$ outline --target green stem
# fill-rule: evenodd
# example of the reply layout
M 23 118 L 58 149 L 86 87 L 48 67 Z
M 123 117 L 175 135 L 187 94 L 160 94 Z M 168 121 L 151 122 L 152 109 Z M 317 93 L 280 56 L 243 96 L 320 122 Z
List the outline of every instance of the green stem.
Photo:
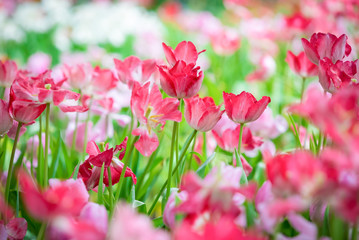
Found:
M 48 183 L 48 161 L 49 143 L 49 125 L 50 107 L 50 103 L 47 103 L 46 110 L 46 117 L 45 134 L 45 146 L 44 163 L 44 181 L 43 186 L 45 186 L 46 187 Z
M 137 184 L 137 189 L 141 189 L 142 184 L 150 167 L 154 159 L 155 159 L 154 154 L 152 154 L 142 174 L 142 175 Z
M 42 150 L 42 115 L 40 115 L 39 118 L 39 123 L 38 140 L 38 146 L 37 159 L 38 163 L 37 172 L 37 180 L 40 185 L 43 181 L 42 182 L 43 171 L 43 167 Z
M 43 222 L 39 231 L 37 238 L 37 240 L 41 240 L 44 239 L 45 232 L 47 224 L 44 222 Z
M 131 141 L 130 146 L 128 151 L 126 151 L 124 165 L 122 170 L 121 173 L 117 188 L 115 199 L 116 202 L 119 199 L 122 188 L 123 183 L 124 179 L 124 177 L 127 167 L 128 167 L 131 154 L 134 148 L 134 144 L 139 138 L 139 136 L 137 136 Z
M 243 123 L 244 124 L 240 124 L 239 140 L 238 145 L 238 154 L 240 158 L 241 155 L 241 149 L 242 141 L 243 129 L 245 124 Z M 237 163 L 237 166 L 239 166 L 238 164 L 240 163 Z
M 202 152 L 203 150 L 204 161 L 207 160 L 207 147 L 206 142 L 207 144 L 206 132 L 203 132 L 203 139 Z
M 7 146 L 8 138 L 6 134 L 3 139 L 2 146 L 2 152 L 3 150 L 0 161 L 1 163 L 1 171 L 4 171 L 5 169 L 5 164 Z
M 192 166 L 193 154 L 191 154 L 189 158 L 187 169 L 187 172 L 191 171 Z M 192 152 L 194 152 L 194 150 L 196 142 L 196 138 L 194 138 L 192 146 Z
M 175 145 L 175 141 L 178 128 L 178 122 L 173 122 L 173 126 L 172 137 L 170 153 L 169 164 L 168 176 L 167 181 L 167 187 L 166 198 L 166 202 L 168 199 L 170 194 L 171 184 L 172 172 L 173 158 Z M 177 163 L 179 162 L 178 160 Z
M 112 176 L 110 167 L 107 168 L 108 174 L 108 180 L 109 184 L 108 188 L 109 192 L 109 198 L 110 210 L 112 213 L 113 207 L 113 196 L 112 181 Z
M 3 99 L 4 99 L 4 95 L 6 87 L 5 89 L 5 87 L 1 87 L 0 85 L 0 98 Z
M 5 192 L 5 200 L 8 204 L 9 200 L 9 195 L 11 182 L 13 170 L 13 166 L 15 154 L 16 149 L 19 137 L 21 126 L 24 125 L 20 122 L 19 121 L 15 137 L 12 151 L 9 165 L 7 178 Z M 5 216 L 5 219 L 7 219 L 7 216 Z
M 78 122 L 79 114 L 77 111 L 75 121 L 75 129 L 74 129 L 72 141 L 71 146 L 71 153 L 72 155 L 73 150 L 74 152 L 76 139 L 77 134 Z M 71 158 L 72 160 L 72 157 Z
M 98 202 L 101 206 L 103 203 L 103 182 L 104 174 L 104 170 L 105 166 L 104 168 L 105 163 L 103 163 L 101 169 L 101 173 L 99 181 L 98 190 Z
M 84 139 L 83 145 L 82 160 L 79 161 L 82 162 L 82 161 L 85 157 L 86 150 L 88 138 L 88 124 L 90 120 L 90 111 L 92 103 L 92 97 L 91 95 L 91 100 L 90 100 L 88 112 L 85 124 L 85 128 Z M 77 173 L 76 174 L 77 176 Z
M 189 146 L 192 141 L 195 137 L 197 133 L 197 130 L 194 130 L 190 136 L 187 139 L 181 151 L 179 158 L 179 160 L 176 165 L 172 172 L 172 176 L 175 174 L 181 163 L 185 158 L 184 157 Z M 166 188 L 168 179 L 167 179 L 162 186 L 150 208 L 147 215 L 150 215 L 154 209 L 160 197 L 165 189 Z
M 351 240 L 357 240 L 358 232 L 357 223 L 355 222 L 353 226 L 351 236 Z
M 306 79 L 304 76 L 302 79 L 301 94 L 301 99 L 300 101 L 302 104 L 303 98 L 305 87 L 305 83 Z

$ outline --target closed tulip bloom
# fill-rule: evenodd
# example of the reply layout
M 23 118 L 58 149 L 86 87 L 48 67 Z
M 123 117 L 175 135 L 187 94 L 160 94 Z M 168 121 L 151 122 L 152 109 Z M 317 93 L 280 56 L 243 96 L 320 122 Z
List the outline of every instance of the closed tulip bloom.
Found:
M 338 37 L 330 33 L 325 34 L 323 33 L 316 33 L 311 36 L 310 41 L 306 39 L 302 38 L 302 42 L 304 50 L 307 56 L 312 63 L 318 65 L 320 60 L 326 57 L 330 59 L 334 64 L 338 60 L 342 60 L 344 57 L 349 55 L 351 51 L 351 46 L 347 42 L 348 37 L 344 34 Z
M 318 67 L 310 61 L 303 51 L 296 56 L 290 51 L 288 51 L 286 59 L 286 61 L 293 72 L 302 77 L 309 77 L 316 76 L 318 73 Z
M 15 80 L 18 70 L 16 63 L 13 61 L 9 60 L 4 62 L 0 61 L 0 86 L 6 87 L 10 87 L 14 80 Z
M 9 110 L 10 116 L 11 114 L 12 118 L 19 122 L 27 124 L 31 123 L 40 116 L 45 109 L 46 108 L 46 104 L 41 103 L 34 101 L 33 101 L 26 99 L 19 99 L 17 95 L 15 94 L 13 89 L 11 87 L 10 93 Z
M 267 106 L 271 101 L 270 97 L 264 96 L 261 100 L 257 101 L 254 96 L 250 93 L 243 91 L 240 95 L 236 95 L 232 93 L 227 93 L 223 92 L 224 103 L 226 112 L 229 118 L 233 121 L 241 124 L 254 121 L 258 119 L 264 111 Z
M 191 127 L 197 130 L 202 132 L 206 132 L 212 129 L 217 123 L 220 119 L 224 111 L 220 111 L 220 106 L 216 106 L 212 98 L 211 97 L 199 98 L 198 95 L 191 98 L 184 99 L 185 104 L 185 108 L 184 115 L 187 122 Z

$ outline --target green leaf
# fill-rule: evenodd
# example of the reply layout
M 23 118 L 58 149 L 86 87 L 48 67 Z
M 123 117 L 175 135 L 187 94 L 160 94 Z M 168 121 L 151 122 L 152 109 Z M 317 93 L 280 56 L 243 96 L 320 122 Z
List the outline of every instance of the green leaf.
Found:
M 159 217 L 152 220 L 152 221 L 155 228 L 162 228 L 164 225 L 163 221 L 163 217 Z
M 55 178 L 55 177 L 57 170 L 60 157 L 61 147 L 60 140 L 61 138 L 60 133 L 58 137 L 57 144 L 55 145 L 55 149 L 52 155 L 53 159 L 52 158 L 52 163 L 50 167 L 50 171 L 49 176 L 51 178 Z
M 104 162 L 101 168 L 101 172 L 98 188 L 98 202 L 99 204 L 103 204 L 103 181 L 105 164 Z
M 215 157 L 216 153 L 214 152 L 201 166 L 197 169 L 196 173 L 202 178 L 204 178 L 206 171 L 207 166 L 210 164 Z

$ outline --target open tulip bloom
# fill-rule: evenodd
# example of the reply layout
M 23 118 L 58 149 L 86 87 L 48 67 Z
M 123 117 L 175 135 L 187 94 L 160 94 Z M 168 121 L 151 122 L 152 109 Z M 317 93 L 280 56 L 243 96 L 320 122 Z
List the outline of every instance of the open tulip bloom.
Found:
M 21 4 L 17 1 L 1 1 L 0 68 L 0 239 L 99 240 L 308 240 L 359 240 L 359 61 L 357 57 L 359 24 L 358 1 L 309 0 L 293 2 L 274 1 L 264 5 L 259 1 L 231 0 L 201 2 L 209 11 L 188 10 L 194 0 L 180 1 L 137 0 L 130 4 L 125 1 L 48 1 Z M 155 9 L 149 15 L 146 8 Z M 283 10 L 279 16 L 275 9 Z

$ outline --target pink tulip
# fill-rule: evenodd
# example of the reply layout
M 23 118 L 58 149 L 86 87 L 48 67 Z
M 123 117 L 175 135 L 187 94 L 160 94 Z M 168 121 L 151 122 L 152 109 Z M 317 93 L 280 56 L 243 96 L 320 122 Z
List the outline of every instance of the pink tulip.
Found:
M 0 123 L 1 121 L 0 128 L 0 137 L 1 137 L 9 131 L 13 125 L 13 120 L 9 114 L 8 103 L 1 99 L 0 100 Z
M 213 135 L 217 142 L 218 146 L 226 151 L 233 152 L 238 147 L 239 137 L 240 125 L 236 124 L 228 118 L 227 114 L 223 114 L 222 117 L 215 126 L 212 131 Z M 245 127 L 244 126 L 242 140 L 242 144 L 244 151 L 249 151 L 253 150 L 261 145 L 262 141 L 257 137 L 253 136 L 249 128 Z
M 305 197 L 313 197 L 318 189 L 320 189 L 325 182 L 326 176 L 322 164 L 311 153 L 304 151 L 298 151 L 290 154 L 281 154 L 266 160 L 266 168 L 268 179 L 272 184 L 274 189 L 283 196 L 290 194 L 299 194 Z
M 116 87 L 117 80 L 114 75 L 112 71 L 108 69 L 101 69 L 101 68 L 97 66 L 94 70 L 91 84 L 94 92 L 97 93 L 105 93 L 110 90 Z
M 178 122 L 182 120 L 182 113 L 178 110 L 179 102 L 177 99 L 169 98 L 162 99 L 162 95 L 158 88 L 158 86 L 154 84 L 150 88 L 150 82 L 145 83 L 142 87 L 139 83 L 135 82 L 132 93 L 131 102 L 131 107 L 132 111 L 140 123 L 140 127 L 133 130 L 132 134 L 141 137 L 135 144 L 135 147 L 145 156 L 149 156 L 158 146 L 158 139 L 154 131 L 155 128 L 160 125 L 164 126 L 167 120 L 170 120 Z
M 94 240 L 105 239 L 107 234 L 108 228 L 108 220 L 107 211 L 105 207 L 92 202 L 88 202 L 82 209 L 78 217 L 58 217 L 52 221 L 51 226 L 47 234 L 47 239 L 60 239 L 59 235 L 63 239 Z
M 80 89 L 82 90 L 88 86 L 91 82 L 93 71 L 91 64 L 87 63 L 82 64 L 70 65 L 65 64 L 62 71 L 67 79 L 67 83 L 73 88 L 76 89 Z
M 34 122 L 34 120 L 38 118 L 45 109 L 46 108 L 46 104 L 42 104 L 38 102 L 33 101 L 26 99 L 20 99 L 16 96 L 15 91 L 11 87 L 10 93 L 9 112 L 13 119 L 14 119 L 19 122 L 27 124 Z
M 211 44 L 213 48 L 214 51 L 219 55 L 223 55 L 223 56 L 235 54 L 234 53 L 239 49 L 240 45 L 240 40 L 238 34 L 236 32 L 225 29 L 222 30 L 222 31 L 212 35 L 211 38 Z
M 114 215 L 109 232 L 108 240 L 126 240 L 130 239 L 137 240 L 169 240 L 170 238 L 167 232 L 160 229 L 154 228 L 151 219 L 147 216 L 139 214 L 130 206 L 123 203 L 121 203 L 116 206 Z
M 186 63 L 186 65 L 190 64 L 194 64 L 195 66 L 199 54 L 205 51 L 205 50 L 198 52 L 195 46 L 192 42 L 188 41 L 182 41 L 182 42 L 178 44 L 174 51 L 170 46 L 167 46 L 164 42 L 163 45 L 162 43 L 165 54 L 167 62 L 169 63 L 172 68 L 178 61 L 182 61 Z
M 7 88 L 11 86 L 16 77 L 18 70 L 16 63 L 13 61 L 10 60 L 6 61 L 0 61 L 0 86 L 5 87 Z
M 76 216 L 80 214 L 81 210 L 88 201 L 89 195 L 82 180 L 80 179 L 75 180 L 69 179 L 62 182 L 56 179 L 50 179 L 50 187 L 42 191 L 34 183 L 30 176 L 23 171 L 20 171 L 19 176 L 19 180 L 25 205 L 30 214 L 36 218 L 42 220 L 50 220 L 60 215 L 69 216 Z
M 308 77 L 316 76 L 318 73 L 318 67 L 310 61 L 307 57 L 304 52 L 299 53 L 296 57 L 291 51 L 288 51 L 287 54 L 286 61 L 288 64 L 291 70 L 298 75 L 305 78 Z
M 51 64 L 51 57 L 48 55 L 44 53 L 39 52 L 30 56 L 30 57 L 28 60 L 27 66 L 27 70 L 36 75 L 41 74 L 47 71 L 49 68 Z
M 241 124 L 254 121 L 258 119 L 261 115 L 271 100 L 268 96 L 263 96 L 261 100 L 257 101 L 254 96 L 250 93 L 243 91 L 241 94 L 237 95 L 231 93 L 227 93 L 223 92 L 223 96 L 225 107 L 226 112 L 229 118 L 233 121 Z
M 290 111 L 304 117 L 308 118 L 311 122 L 313 124 L 330 137 L 337 144 L 345 148 L 343 149 L 351 148 L 351 152 L 356 149 L 355 144 L 359 139 L 359 133 L 354 130 L 359 127 L 357 114 L 358 110 L 359 92 L 359 85 L 353 84 L 339 89 L 330 99 L 328 95 L 324 95 L 320 89 L 314 88 L 310 88 L 305 95 L 303 103 L 294 105 L 290 107 Z
M 344 57 L 349 55 L 351 51 L 351 46 L 347 42 L 348 37 L 344 34 L 339 37 L 339 38 L 334 35 L 330 33 L 325 34 L 323 33 L 314 33 L 311 37 L 309 42 L 307 39 L 302 38 L 302 42 L 305 53 L 310 61 L 318 66 L 320 60 L 326 57 L 330 59 L 334 64 L 338 60 L 342 60 Z
M 177 98 L 187 98 L 192 97 L 198 93 L 202 84 L 203 76 L 203 72 L 201 71 L 199 66 L 197 67 L 192 63 L 187 65 L 184 61 L 177 61 L 175 65 L 171 68 L 164 66 L 159 66 L 159 70 L 161 75 L 160 78 L 161 87 L 169 96 Z
M 175 50 L 174 50 L 163 43 L 163 47 L 165 52 L 166 58 L 170 66 L 163 65 L 158 67 L 161 75 L 160 78 L 161 87 L 169 96 L 179 98 L 187 98 L 192 97 L 197 94 L 201 86 L 203 78 L 203 72 L 201 71 L 199 66 L 195 67 L 198 56 L 202 51 L 198 53 L 192 42 L 184 42 L 179 43 Z
M 216 106 L 212 98 L 211 97 L 199 98 L 198 95 L 191 98 L 184 99 L 185 104 L 185 108 L 184 115 L 187 122 L 192 128 L 202 132 L 206 132 L 211 130 L 217 123 L 220 119 L 224 111 L 220 111 L 220 106 Z
M 152 74 L 156 71 L 157 71 L 156 65 L 156 61 L 154 60 L 149 59 L 149 60 L 142 61 L 138 58 L 134 56 L 131 56 L 122 61 L 117 59 L 114 59 L 114 61 L 118 77 L 120 81 L 126 84 L 131 88 L 133 87 L 134 81 L 136 81 L 142 84 L 149 80 Z
M 329 58 L 325 58 L 320 60 L 319 65 L 319 81 L 325 91 L 332 93 L 336 92 L 340 88 L 353 83 L 352 81 L 358 73 L 357 72 L 357 67 L 358 59 L 354 62 L 348 61 L 345 62 L 338 60 L 334 65 Z

